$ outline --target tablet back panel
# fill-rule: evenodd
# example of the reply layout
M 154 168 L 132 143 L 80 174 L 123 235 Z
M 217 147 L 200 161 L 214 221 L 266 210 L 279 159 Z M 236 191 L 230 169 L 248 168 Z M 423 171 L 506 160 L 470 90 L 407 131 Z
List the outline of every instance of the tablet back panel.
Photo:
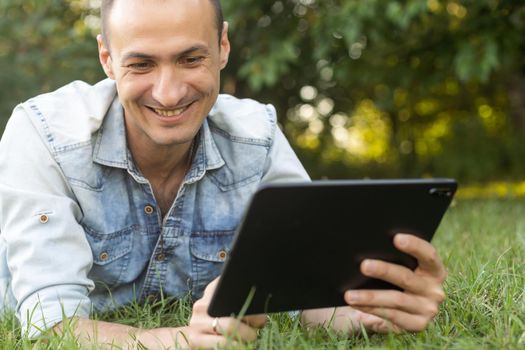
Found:
M 417 264 L 413 258 L 396 250 L 391 240 L 396 232 L 410 233 L 430 241 L 454 195 L 456 188 L 455 180 L 439 180 L 375 180 L 353 181 L 322 181 L 309 183 L 273 185 L 262 188 L 254 196 L 243 221 L 239 227 L 233 247 L 208 310 L 213 317 L 236 315 L 247 305 L 246 314 L 254 314 L 345 305 L 343 294 L 347 289 L 366 288 L 396 288 L 385 282 L 364 277 L 359 270 L 359 263 L 366 258 L 375 258 L 402 264 L 414 269 Z M 254 293 L 249 303 L 247 299 L 250 293 Z

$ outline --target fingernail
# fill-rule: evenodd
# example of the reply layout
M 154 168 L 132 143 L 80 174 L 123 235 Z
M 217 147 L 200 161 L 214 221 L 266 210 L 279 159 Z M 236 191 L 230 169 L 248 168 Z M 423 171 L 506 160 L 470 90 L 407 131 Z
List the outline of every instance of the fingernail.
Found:
M 360 296 L 358 292 L 347 292 L 347 299 L 348 303 L 355 303 L 360 301 Z
M 397 242 L 398 246 L 402 247 L 406 247 L 408 244 L 408 240 L 406 236 L 401 234 L 397 236 Z
M 365 260 L 363 263 L 363 269 L 365 272 L 372 273 L 376 270 L 377 266 L 377 263 L 371 260 Z

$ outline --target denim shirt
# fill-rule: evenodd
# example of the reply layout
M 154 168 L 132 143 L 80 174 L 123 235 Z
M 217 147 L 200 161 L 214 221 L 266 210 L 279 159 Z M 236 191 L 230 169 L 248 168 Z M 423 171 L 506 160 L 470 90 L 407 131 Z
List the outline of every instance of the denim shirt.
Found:
M 194 299 L 200 297 L 206 285 L 219 274 L 229 251 L 234 232 L 253 193 L 262 183 L 282 181 L 308 181 L 308 176 L 276 124 L 275 109 L 270 106 L 221 94 L 199 131 L 194 148 L 192 164 L 168 213 L 162 217 L 154 197 L 151 185 L 135 166 L 127 146 L 123 112 L 113 80 L 105 80 L 93 86 L 80 82 L 74 82 L 54 92 L 36 97 L 16 107 L 0 143 L 0 306 L 15 308 L 22 325 L 22 331 L 34 336 L 62 321 L 64 317 L 88 317 L 92 309 L 103 310 L 162 294 L 179 298 L 191 293 Z

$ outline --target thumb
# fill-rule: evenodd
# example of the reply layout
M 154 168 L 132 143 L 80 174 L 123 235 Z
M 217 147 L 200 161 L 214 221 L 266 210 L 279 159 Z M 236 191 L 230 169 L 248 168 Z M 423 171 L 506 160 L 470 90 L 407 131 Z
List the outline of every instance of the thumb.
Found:
M 358 319 L 361 325 L 367 330 L 377 333 L 388 333 L 392 332 L 396 333 L 400 333 L 401 331 L 397 326 L 390 322 L 377 316 L 368 313 L 360 312 Z
M 217 278 L 208 284 L 205 289 L 203 294 L 203 298 L 211 298 L 211 297 L 215 290 L 219 280 L 219 277 L 217 277 Z

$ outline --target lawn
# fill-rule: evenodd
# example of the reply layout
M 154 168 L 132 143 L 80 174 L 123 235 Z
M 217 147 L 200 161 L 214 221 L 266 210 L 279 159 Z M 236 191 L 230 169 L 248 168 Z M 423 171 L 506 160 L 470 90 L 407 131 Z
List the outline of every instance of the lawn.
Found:
M 416 334 L 391 335 L 364 334 L 356 336 L 345 336 L 321 329 L 307 330 L 286 314 L 273 315 L 268 324 L 261 332 L 257 342 L 244 345 L 245 349 L 346 349 L 350 348 L 383 349 L 512 349 L 525 348 L 525 199 L 486 199 L 480 200 L 458 199 L 445 216 L 434 241 L 449 270 L 449 276 L 446 283 L 447 299 L 434 323 L 424 332 Z M 98 315 L 99 319 L 109 320 L 142 327 L 170 326 L 184 323 L 189 316 L 191 308 L 188 301 L 176 302 L 161 301 L 153 305 L 133 305 L 109 314 Z M 18 326 L 13 315 L 7 315 L 0 323 L 0 349 L 76 349 L 75 341 L 72 336 L 53 337 L 34 343 L 20 337 Z

